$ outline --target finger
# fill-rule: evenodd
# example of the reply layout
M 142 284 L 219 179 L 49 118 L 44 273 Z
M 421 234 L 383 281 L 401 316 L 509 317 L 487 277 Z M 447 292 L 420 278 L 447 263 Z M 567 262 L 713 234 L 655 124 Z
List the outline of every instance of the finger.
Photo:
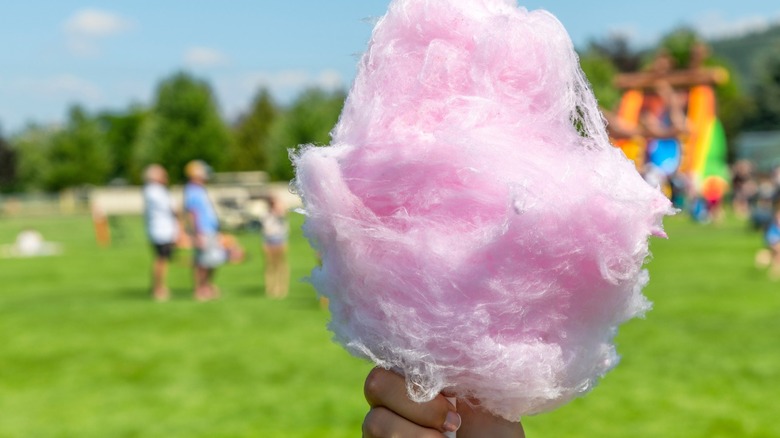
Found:
M 369 374 L 366 380 L 364 390 L 366 399 L 371 407 L 385 407 L 411 422 L 424 427 L 436 429 L 443 432 L 449 432 L 456 431 L 460 425 L 460 418 L 454 406 L 448 402 L 444 396 L 440 395 L 428 402 L 418 403 L 410 400 L 407 394 L 405 378 L 395 373 L 381 368 L 375 368 Z
M 363 438 L 389 438 L 393 437 L 416 438 L 442 438 L 443 434 L 435 429 L 422 427 L 398 415 L 386 408 L 382 407 L 373 407 L 365 417 L 362 429 L 363 431 Z

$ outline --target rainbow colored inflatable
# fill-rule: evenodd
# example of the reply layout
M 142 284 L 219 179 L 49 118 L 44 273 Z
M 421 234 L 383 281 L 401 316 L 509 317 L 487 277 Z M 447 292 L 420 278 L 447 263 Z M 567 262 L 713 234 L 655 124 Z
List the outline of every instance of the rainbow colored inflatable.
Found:
M 727 146 L 725 132 L 721 123 L 717 118 L 716 111 L 716 101 L 713 87 L 705 85 L 692 87 L 689 94 L 688 109 L 687 117 L 691 132 L 684 146 L 683 159 L 680 170 L 693 178 L 699 193 L 709 201 L 716 201 L 720 199 L 727 193 L 729 186 L 729 170 L 727 164 Z
M 636 129 L 638 125 L 644 97 L 643 93 L 639 90 L 627 90 L 622 96 L 618 109 L 617 116 L 620 121 L 629 129 Z M 621 139 L 613 141 L 616 146 L 623 150 L 624 154 L 635 163 L 637 169 L 642 169 L 644 166 L 646 150 L 646 141 L 643 137 L 635 136 L 629 139 Z
M 687 115 L 688 135 L 681 139 L 650 139 L 640 136 L 614 141 L 615 146 L 621 148 L 627 157 L 635 162 L 638 169 L 643 169 L 645 165 L 651 163 L 663 170 L 668 176 L 678 171 L 688 176 L 699 194 L 709 201 L 714 202 L 720 200 L 729 190 L 729 172 L 726 160 L 726 139 L 722 124 L 717 118 L 715 93 L 710 85 L 699 85 L 691 88 L 688 94 Z M 626 127 L 633 129 L 638 126 L 645 98 L 645 94 L 640 89 L 629 89 L 623 95 L 616 115 Z

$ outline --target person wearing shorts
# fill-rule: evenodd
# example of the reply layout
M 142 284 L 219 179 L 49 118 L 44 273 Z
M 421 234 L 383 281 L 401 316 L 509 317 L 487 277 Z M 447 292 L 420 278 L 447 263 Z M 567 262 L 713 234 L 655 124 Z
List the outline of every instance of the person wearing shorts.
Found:
M 145 212 L 144 216 L 147 236 L 153 248 L 154 258 L 152 266 L 152 284 L 151 291 L 153 299 L 160 301 L 168 301 L 170 293 L 167 284 L 167 274 L 169 262 L 172 258 L 179 231 L 178 222 L 167 186 L 167 172 L 161 165 L 153 164 L 146 168 L 144 175 L 145 184 L 143 190 Z
M 215 269 L 227 261 L 227 253 L 221 243 L 219 233 L 219 221 L 214 207 L 209 197 L 205 187 L 209 174 L 209 166 L 201 160 L 195 160 L 188 163 L 184 171 L 189 180 L 184 189 L 184 205 L 194 246 L 194 298 L 199 301 L 206 301 L 218 298 L 220 292 L 213 282 Z

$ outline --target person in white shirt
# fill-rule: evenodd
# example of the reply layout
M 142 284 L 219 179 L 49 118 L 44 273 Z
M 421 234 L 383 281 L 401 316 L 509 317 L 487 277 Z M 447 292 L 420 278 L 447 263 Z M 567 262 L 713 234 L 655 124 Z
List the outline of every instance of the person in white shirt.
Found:
M 167 187 L 168 178 L 166 170 L 158 164 L 152 164 L 145 169 L 144 176 L 145 184 L 143 190 L 143 195 L 145 207 L 145 222 L 148 238 L 153 247 L 155 258 L 152 267 L 152 297 L 158 301 L 168 300 L 170 295 L 167 285 L 167 277 L 168 265 L 173 255 L 174 248 L 179 235 L 179 226 L 169 191 Z

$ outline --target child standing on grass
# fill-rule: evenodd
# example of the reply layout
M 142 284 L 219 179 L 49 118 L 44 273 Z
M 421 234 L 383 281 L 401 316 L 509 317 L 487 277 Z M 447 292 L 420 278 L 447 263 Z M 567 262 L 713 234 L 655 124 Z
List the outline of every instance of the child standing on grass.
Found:
M 289 287 L 289 268 L 287 260 L 287 246 L 289 227 L 286 216 L 287 211 L 282 202 L 275 196 L 270 196 L 269 201 L 269 212 L 262 221 L 263 247 L 265 258 L 265 288 L 267 296 L 274 299 L 281 299 L 286 297 Z

